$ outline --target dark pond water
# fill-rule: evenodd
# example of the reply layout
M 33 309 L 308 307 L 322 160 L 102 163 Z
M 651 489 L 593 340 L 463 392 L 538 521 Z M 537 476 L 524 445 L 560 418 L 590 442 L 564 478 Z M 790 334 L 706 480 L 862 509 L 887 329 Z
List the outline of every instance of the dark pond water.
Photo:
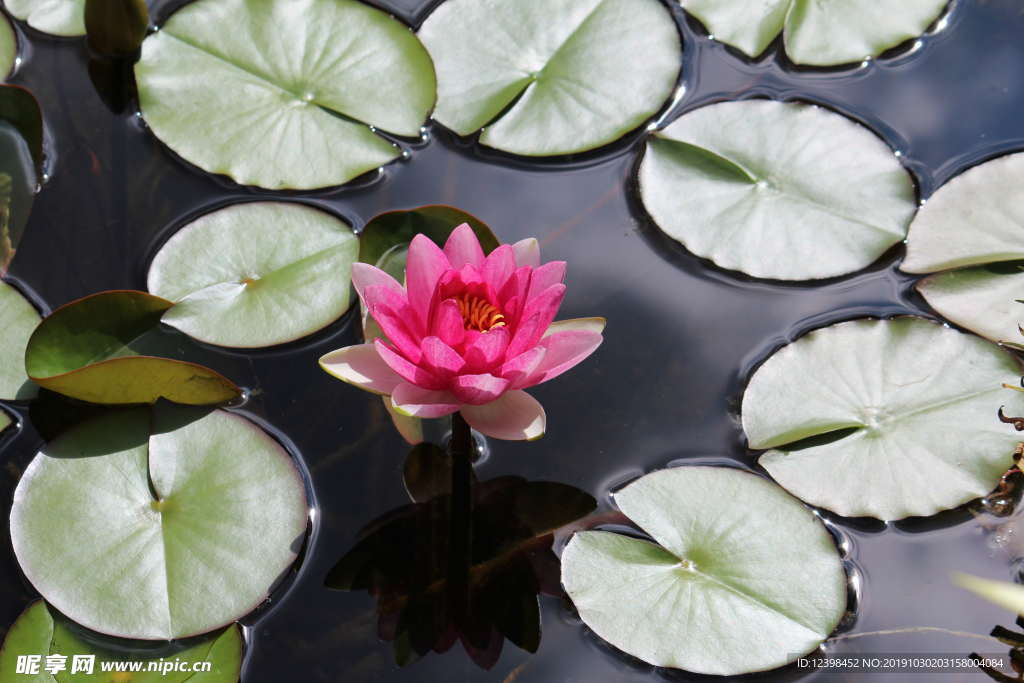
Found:
M 653 227 L 637 201 L 632 174 L 643 145 L 642 135 L 581 158 L 540 164 L 505 159 L 433 127 L 427 143 L 413 146 L 411 158 L 346 188 L 289 197 L 322 206 L 359 226 L 379 212 L 431 203 L 450 203 L 481 216 L 507 241 L 539 235 L 545 258 L 569 260 L 569 291 L 560 318 L 603 314 L 609 321 L 604 346 L 578 369 L 533 391 L 549 413 L 549 434 L 536 444 L 494 442 L 476 474 L 481 481 L 506 476 L 571 485 L 593 495 L 603 510 L 611 510 L 609 491 L 640 474 L 672 464 L 710 460 L 753 467 L 735 414 L 746 376 L 773 349 L 814 327 L 858 316 L 929 312 L 912 290 L 913 279 L 895 272 L 902 248 L 858 275 L 811 285 L 783 285 L 751 280 L 696 259 Z M 300 570 L 290 586 L 252 619 L 244 683 L 305 681 L 581 683 L 704 679 L 645 666 L 603 644 L 583 627 L 564 598 L 540 597 L 543 633 L 535 656 L 507 642 L 490 671 L 475 666 L 459 645 L 400 669 L 391 643 L 379 639 L 375 599 L 366 593 L 325 589 L 324 578 L 367 523 L 410 502 L 401 478 L 408 448 L 391 427 L 379 401 L 330 378 L 315 367 L 318 355 L 359 340 L 358 321 L 350 314 L 324 332 L 294 345 L 248 353 L 200 347 L 169 331 L 164 343 L 175 352 L 218 369 L 253 391 L 243 410 L 263 421 L 303 457 L 316 495 L 316 527 Z M 24 61 L 13 81 L 31 87 L 43 106 L 50 137 L 49 180 L 39 195 L 11 275 L 49 308 L 102 289 L 144 287 L 148 260 L 163 241 L 189 218 L 227 202 L 267 195 L 199 172 L 164 149 L 131 112 L 113 115 L 92 87 L 82 42 L 50 39 L 19 27 Z M 916 176 L 923 196 L 973 163 L 1024 146 L 1024 7 L 1019 0 L 959 0 L 944 29 L 912 49 L 855 69 L 799 72 L 772 55 L 754 64 L 706 38 L 700 28 L 673 10 L 685 39 L 685 92 L 666 118 L 709 102 L 761 95 L 821 102 L 865 123 L 889 141 Z M 984 634 L 1012 617 L 949 584 L 951 570 L 1009 579 L 1024 546 L 1008 520 L 961 511 L 886 526 L 872 521 L 834 519 L 862 588 L 852 632 L 923 625 Z M 981 641 L 931 634 L 872 637 L 835 644 L 832 651 L 951 653 L 993 650 Z M 0 624 L 9 624 L 35 595 L 18 570 L 4 525 L 0 525 Z M 38 449 L 41 437 L 26 419 L 19 433 L 4 435 L 0 507 L 6 510 L 20 470 Z M 418 0 L 377 1 L 415 27 L 435 3 Z M 428 533 L 408 535 L 407 563 L 444 562 L 421 546 Z M 809 674 L 791 668 L 757 677 L 766 680 L 840 680 L 839 675 Z M 983 675 L 963 673 L 942 680 L 982 680 Z M 165 17 L 172 3 L 157 2 L 157 18 Z M 904 674 L 879 675 L 876 680 L 905 680 Z

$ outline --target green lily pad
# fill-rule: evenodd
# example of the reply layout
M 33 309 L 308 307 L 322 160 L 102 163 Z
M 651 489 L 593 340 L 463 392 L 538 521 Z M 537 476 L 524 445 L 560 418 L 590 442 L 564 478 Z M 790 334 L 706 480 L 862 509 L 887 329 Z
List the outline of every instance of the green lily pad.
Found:
M 0 79 L 6 78 L 12 71 L 16 62 L 18 42 L 12 25 L 5 16 L 0 16 Z
M 86 0 L 3 0 L 6 7 L 13 16 L 27 23 L 33 28 L 44 33 L 60 36 L 77 36 L 85 34 L 84 12 Z
M 4 432 L 5 430 L 13 424 L 13 421 L 9 415 L 0 406 L 0 433 Z
M 784 36 L 785 49 L 790 59 L 799 65 L 828 66 L 857 62 L 884 52 L 924 33 L 939 17 L 949 4 L 948 0 L 830 0 L 826 3 L 815 0 L 770 0 L 754 3 L 749 0 L 679 0 L 684 8 L 703 23 L 715 38 L 738 49 L 751 57 L 758 57 L 781 32 Z
M 662 230 L 697 255 L 710 260 L 722 268 L 739 271 L 755 277 L 783 280 L 808 280 L 843 275 L 865 268 L 903 239 L 917 206 L 912 179 L 886 144 L 867 129 L 842 116 L 816 106 L 763 100 L 749 100 L 709 105 L 684 115 L 650 138 L 639 172 L 640 195 L 647 211 Z
M 51 615 L 44 601 L 36 601 L 23 612 L 9 630 L 0 653 L 0 683 L 81 683 L 119 681 L 131 681 L 135 683 L 201 683 L 236 683 L 240 674 L 243 643 L 239 627 L 235 624 L 215 635 L 206 638 L 165 644 L 139 644 L 128 641 L 117 641 L 87 632 L 57 615 Z M 15 674 L 18 656 L 41 656 L 38 674 Z M 47 655 L 57 655 L 56 663 L 64 667 L 51 673 L 46 670 Z M 92 673 L 88 673 L 88 668 L 72 671 L 76 666 L 76 657 L 92 660 Z M 168 666 L 180 661 L 181 668 L 188 667 L 187 671 L 161 671 L 165 660 Z M 211 671 L 193 673 L 192 667 L 208 661 Z M 101 671 L 106 662 L 113 662 L 110 672 Z M 152 661 L 155 671 L 145 671 Z M 139 672 L 130 671 L 135 665 L 141 667 Z
M 29 91 L 18 86 L 0 85 L 0 276 L 5 275 L 15 255 L 29 217 L 36 189 L 41 180 L 43 159 L 42 154 L 42 118 L 38 103 Z
M 135 69 L 142 115 L 158 138 L 186 160 L 211 173 L 225 173 L 238 183 L 274 189 L 311 189 L 341 184 L 400 157 L 402 151 L 376 131 L 417 138 L 435 100 L 435 79 L 430 56 L 409 29 L 385 13 L 355 0 L 273 0 L 198 0 L 183 7 L 143 43 L 142 56 Z
M 11 536 L 16 556 L 27 578 L 49 603 L 73 620 L 100 633 L 138 639 L 171 639 L 206 633 L 249 613 L 264 600 L 273 586 L 294 561 L 308 522 L 304 486 L 288 453 L 260 428 L 239 416 L 218 410 L 176 429 L 146 407 L 112 412 L 68 431 L 50 444 L 30 463 L 16 489 L 11 514 Z
M 85 0 L 84 19 L 89 46 L 99 54 L 115 58 L 131 56 L 139 47 L 146 35 L 149 23 L 149 14 L 145 0 Z
M 351 306 L 350 272 L 359 250 L 359 240 L 347 224 L 323 211 L 295 203 L 257 202 L 232 205 L 202 216 L 175 234 L 154 257 L 148 276 L 148 289 L 154 294 L 177 303 L 163 315 L 162 321 L 199 340 L 222 346 L 246 348 L 261 347 L 284 343 L 312 334 L 339 318 Z
M 0 346 L 0 399 L 12 399 L 25 397 L 29 378 L 25 371 L 25 351 L 29 339 L 41 319 L 34 306 L 13 287 L 5 282 L 0 281 L 0 329 L 4 329 L 4 342 Z
M 564 155 L 594 149 L 618 139 L 650 119 L 672 95 L 681 69 L 681 42 L 677 27 L 664 4 L 654 0 L 446 0 L 426 19 L 418 33 L 434 60 L 438 77 L 438 100 L 434 119 L 461 136 L 483 129 L 481 144 L 515 154 L 530 156 Z
M 1024 414 L 1024 397 L 1001 388 L 1003 382 L 1015 382 L 1021 374 L 1019 363 L 1009 353 L 991 343 L 920 318 L 906 317 L 889 320 L 856 320 L 816 330 L 776 352 L 753 375 L 742 400 L 742 423 L 752 449 L 769 449 L 758 461 L 778 483 L 805 501 L 846 516 L 867 516 L 888 520 L 936 514 L 990 493 L 1013 462 L 1012 455 L 1019 438 L 1012 426 L 999 422 L 996 412 L 1002 403 L 1008 415 Z
M 755 475 L 732 468 L 688 466 L 648 474 L 614 495 L 622 512 L 653 538 L 654 543 L 601 530 L 576 533 L 562 555 L 562 582 L 585 624 L 612 645 L 650 664 L 705 674 L 734 675 L 778 668 L 817 648 L 834 630 L 845 612 L 847 596 L 846 578 L 837 548 L 826 528 L 812 512 L 779 487 Z
M 1024 273 L 1017 262 L 1024 259 L 1024 209 L 1016 199 L 1019 188 L 1024 181 L 1024 154 L 1019 153 L 995 159 L 968 170 L 939 188 L 921 209 L 911 225 L 907 241 L 907 254 L 900 268 L 909 273 L 937 273 L 918 282 L 917 289 L 934 309 L 950 320 L 995 341 L 1016 341 L 1019 337 L 1017 326 L 1021 316 L 1020 305 L 1016 303 L 1024 291 Z
M 102 404 L 153 403 L 161 397 L 177 403 L 192 405 L 207 405 L 223 403 L 239 397 L 242 391 L 232 382 L 209 368 L 189 362 L 138 354 L 134 348 L 143 346 L 146 335 L 154 331 L 172 302 L 138 291 L 108 291 L 89 296 L 58 308 L 39 325 L 29 339 L 25 355 L 25 367 L 30 378 L 45 388 L 80 400 Z
M 450 206 L 440 205 L 429 205 L 407 210 L 392 211 L 377 215 L 366 224 L 360 233 L 359 261 L 376 266 L 387 271 L 400 281 L 404 280 L 404 259 L 394 261 L 393 250 L 397 247 L 407 247 L 416 234 L 423 234 L 442 247 L 454 229 L 464 223 L 469 224 L 480 242 L 485 254 L 496 248 L 500 242 L 488 226 L 482 221 L 473 215 Z M 385 261 L 385 256 L 391 252 L 390 264 Z

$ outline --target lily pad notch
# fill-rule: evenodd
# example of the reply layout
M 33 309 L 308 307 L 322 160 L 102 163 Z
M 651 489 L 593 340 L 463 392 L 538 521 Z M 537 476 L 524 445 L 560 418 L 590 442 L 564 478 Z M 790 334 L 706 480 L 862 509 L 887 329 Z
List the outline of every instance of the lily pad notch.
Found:
M 404 152 L 383 134 L 416 139 L 435 103 L 436 82 L 432 60 L 413 32 L 390 15 L 357 0 L 271 0 L 255 3 L 244 0 L 195 0 L 175 12 L 160 29 L 143 40 L 141 58 L 134 68 L 142 115 L 156 136 L 183 159 L 210 173 L 225 174 L 237 183 L 272 189 L 308 190 L 340 185 L 399 158 Z

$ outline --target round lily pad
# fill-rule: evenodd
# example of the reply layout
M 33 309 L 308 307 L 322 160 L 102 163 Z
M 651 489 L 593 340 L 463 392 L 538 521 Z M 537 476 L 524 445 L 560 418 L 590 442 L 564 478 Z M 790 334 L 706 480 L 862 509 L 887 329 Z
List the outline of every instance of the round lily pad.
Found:
M 748 0 L 679 0 L 686 10 L 701 21 L 715 38 L 740 50 L 751 57 L 759 56 L 779 34 L 783 33 L 786 52 L 793 62 L 804 65 L 829 66 L 861 61 L 923 34 L 941 16 L 949 0 L 830 0 L 769 0 L 753 3 Z
M 77 36 L 85 34 L 84 11 L 86 0 L 3 0 L 8 11 L 18 19 L 25 21 L 31 27 L 41 32 L 59 36 Z
M 1024 397 L 1001 387 L 1002 382 L 1017 382 L 1022 370 L 1014 357 L 994 344 L 921 318 L 905 317 L 889 320 L 856 320 L 816 330 L 774 353 L 753 375 L 742 400 L 742 423 L 752 449 L 769 449 L 758 461 L 775 480 L 799 498 L 846 516 L 867 516 L 888 520 L 931 515 L 988 494 L 1012 464 L 1012 455 L 1020 435 L 996 418 L 1000 404 L 1010 416 L 1024 414 Z
M 243 643 L 239 627 L 233 624 L 222 632 L 201 639 L 169 643 L 143 644 L 113 640 L 88 632 L 60 617 L 51 614 L 44 601 L 35 601 L 22 613 L 8 631 L 0 656 L 0 681 L 21 681 L 25 683 L 87 683 L 100 680 L 104 662 L 141 662 L 143 668 L 140 672 L 116 673 L 106 680 L 116 683 L 127 681 L 134 683 L 236 683 L 240 674 Z M 42 656 L 39 674 L 15 674 L 18 658 L 31 655 Z M 65 668 L 54 675 L 45 670 L 46 656 L 51 654 L 62 657 Z M 92 672 L 82 671 L 71 672 L 77 657 L 94 657 Z M 162 671 L 161 660 L 172 662 L 176 660 L 189 665 L 187 670 Z M 192 667 L 200 662 L 209 662 L 210 671 L 193 673 Z M 147 671 L 150 662 L 155 662 L 156 670 Z
M 783 280 L 808 280 L 843 275 L 865 268 L 903 239 L 917 205 L 912 179 L 886 144 L 867 129 L 838 114 L 816 106 L 763 100 L 718 103 L 689 112 L 650 138 L 639 172 L 640 196 L 649 214 L 665 233 L 684 244 L 690 251 L 727 269 L 740 271 L 754 277 Z
M 4 341 L 0 346 L 0 399 L 13 399 L 23 396 L 27 388 L 28 378 L 25 367 L 25 352 L 28 341 L 41 319 L 39 314 L 31 303 L 27 300 L 10 284 L 0 281 L 0 327 L 4 332 Z
M 907 241 L 907 254 L 900 268 L 911 273 L 938 273 L 919 282 L 916 288 L 934 309 L 950 320 L 995 341 L 1021 341 L 1017 323 L 1024 319 L 1024 308 L 1016 301 L 1024 297 L 1024 273 L 1019 262 L 1024 260 L 1024 207 L 1017 199 L 1019 189 L 1024 182 L 1024 154 L 1020 153 L 998 158 L 975 167 L 954 178 L 937 190 L 921 209 L 911 225 Z
M 77 623 L 104 634 L 141 639 L 172 639 L 208 632 L 248 613 L 263 601 L 277 580 L 293 564 L 308 521 L 305 491 L 295 465 L 281 446 L 258 427 L 234 414 L 218 410 L 184 426 L 153 424 L 147 408 L 108 413 L 69 431 L 51 443 L 30 463 L 17 487 L 11 514 L 11 535 L 15 553 L 26 576 L 48 602 Z
M 183 158 L 209 172 L 226 174 L 238 183 L 274 189 L 310 189 L 341 184 L 400 157 L 401 150 L 377 132 L 417 138 L 435 100 L 435 79 L 431 59 L 414 34 L 391 16 L 356 0 L 195 0 L 173 14 L 160 30 L 146 38 L 135 71 L 142 114 L 156 136 Z
M 434 60 L 438 77 L 438 100 L 434 119 L 461 136 L 483 129 L 481 144 L 518 155 L 545 156 L 577 153 L 610 143 L 649 120 L 672 95 L 681 69 L 681 42 L 677 28 L 665 5 L 654 0 L 446 0 L 426 19 L 418 33 Z
M 154 294 L 177 303 L 163 315 L 162 321 L 201 341 L 222 346 L 248 348 L 269 346 L 294 340 L 318 331 L 343 315 L 351 304 L 350 277 L 352 263 L 358 259 L 359 241 L 349 225 L 325 212 L 295 203 L 257 202 L 232 205 L 200 217 L 172 236 L 152 260 L 148 276 L 148 289 Z
M 756 475 L 730 468 L 690 466 L 650 473 L 614 495 L 622 512 L 653 538 L 653 542 L 602 531 L 577 532 L 562 555 L 562 582 L 585 624 L 612 645 L 650 664 L 705 674 L 734 675 L 780 667 L 817 648 L 837 626 L 846 609 L 846 578 L 837 548 L 821 521 L 807 508 L 776 485 Z

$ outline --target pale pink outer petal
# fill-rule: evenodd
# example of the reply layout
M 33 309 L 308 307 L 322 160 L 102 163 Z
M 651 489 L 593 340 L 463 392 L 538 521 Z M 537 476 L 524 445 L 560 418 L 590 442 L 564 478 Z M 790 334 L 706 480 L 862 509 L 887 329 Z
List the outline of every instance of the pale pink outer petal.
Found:
M 585 318 L 568 319 L 551 323 L 543 335 L 545 337 L 552 335 L 558 332 L 573 330 L 585 330 L 595 332 L 601 335 L 606 325 L 606 319 L 602 317 L 591 317 Z
M 485 257 L 481 246 L 473 230 L 467 223 L 463 223 L 454 229 L 448 238 L 444 247 L 444 251 L 450 263 L 451 268 L 458 270 L 468 263 L 478 267 L 482 265 Z
M 529 378 L 523 386 L 528 387 L 550 380 L 572 368 L 590 355 L 599 347 L 603 340 L 602 334 L 589 330 L 566 330 L 543 338 L 538 344 L 538 348 L 544 348 L 546 352 L 543 358 Z
M 428 418 L 442 417 L 459 410 L 460 406 L 449 391 L 431 391 L 407 382 L 403 382 L 397 386 L 391 396 L 392 405 L 398 413 L 409 417 Z
M 365 303 L 364 290 L 372 286 L 383 286 L 392 290 L 397 294 L 404 297 L 404 289 L 392 276 L 380 269 L 366 263 L 359 262 L 352 264 L 351 279 L 354 287 L 361 300 Z
M 320 366 L 329 374 L 343 381 L 370 392 L 387 395 L 392 393 L 396 386 L 404 381 L 381 357 L 373 344 L 362 344 L 342 348 L 326 354 L 319 359 Z
M 506 379 L 497 377 L 488 373 L 471 375 L 461 375 L 455 379 L 451 386 L 451 391 L 460 403 L 472 405 L 480 405 L 492 402 L 501 396 L 508 389 L 510 382 Z
M 391 396 L 383 396 L 382 400 L 385 408 L 391 418 L 396 429 L 406 442 L 412 445 L 416 445 L 424 441 L 423 426 L 422 421 L 418 418 L 407 416 L 400 413 L 393 407 Z
M 536 238 L 531 237 L 516 242 L 512 246 L 516 261 L 517 266 L 521 267 L 526 266 L 533 268 L 537 268 L 540 264 L 540 252 L 539 243 Z
M 435 290 L 441 277 L 450 267 L 448 259 L 440 248 L 431 240 L 423 234 L 417 234 L 410 243 L 406 266 L 406 287 L 408 300 L 423 329 L 426 329 Z
M 470 426 L 490 437 L 506 440 L 534 440 L 543 436 L 546 428 L 546 415 L 540 403 L 524 391 L 516 390 L 507 392 L 493 402 L 478 406 L 462 406 L 460 411 Z

